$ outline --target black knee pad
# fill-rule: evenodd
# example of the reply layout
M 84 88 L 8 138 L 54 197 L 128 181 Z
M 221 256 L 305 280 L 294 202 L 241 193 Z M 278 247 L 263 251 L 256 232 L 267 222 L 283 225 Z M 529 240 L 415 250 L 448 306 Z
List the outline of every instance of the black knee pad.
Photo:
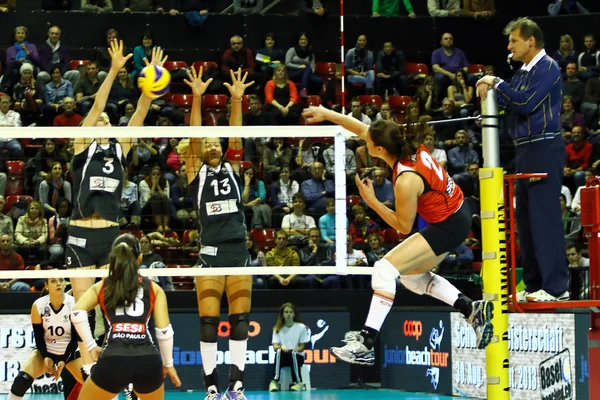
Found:
M 220 318 L 218 317 L 200 317 L 200 338 L 202 342 L 209 343 L 216 343 L 218 338 L 218 327 L 220 322 Z
M 33 384 L 34 380 L 30 375 L 22 371 L 21 370 L 13 382 L 10 390 L 13 394 L 19 397 L 23 397 Z
M 249 313 L 243 313 L 241 314 L 235 314 L 229 315 L 230 331 L 230 340 L 245 340 L 248 338 L 249 320 Z

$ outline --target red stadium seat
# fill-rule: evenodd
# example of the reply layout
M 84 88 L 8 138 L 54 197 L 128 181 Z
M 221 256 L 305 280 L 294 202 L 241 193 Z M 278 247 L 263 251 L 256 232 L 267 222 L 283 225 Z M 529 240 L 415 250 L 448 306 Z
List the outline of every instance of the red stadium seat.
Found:
M 362 198 L 360 196 L 356 195 L 349 195 L 347 199 L 347 207 L 351 209 L 354 205 L 359 204 L 362 202 Z
M 6 196 L 6 200 L 5 205 L 3 209 L 3 214 L 7 214 L 14 205 L 21 199 L 26 200 L 24 201 L 30 202 L 34 201 L 34 198 L 30 196 L 26 195 L 11 195 L 7 197 Z
M 392 96 L 388 96 L 388 102 L 390 106 L 390 109 L 392 113 L 396 112 L 397 113 L 404 113 L 406 112 L 406 108 L 407 106 L 412 100 L 410 96 L 404 96 L 390 95 Z
M 71 60 L 69 64 L 69 70 L 76 70 L 80 68 L 80 67 L 84 67 L 88 65 L 89 64 L 89 60 Z
M 174 71 L 172 70 L 183 68 L 187 68 L 188 64 L 184 61 L 166 61 L 163 66 L 169 71 Z
M 416 74 L 423 74 L 428 75 L 429 73 L 429 69 L 427 65 L 422 63 L 406 63 L 405 66 L 405 71 L 407 75 Z
M 383 230 L 383 242 L 387 244 L 392 244 L 394 245 L 399 243 L 403 240 L 405 239 L 406 235 L 401 234 L 401 233 L 394 229 L 389 229 L 389 228 Z
M 207 111 L 220 112 L 227 112 L 226 106 L 228 99 L 226 95 L 218 94 L 220 95 L 210 95 L 208 94 L 203 96 L 202 101 L 202 109 L 203 113 Z
M 244 171 L 248 169 L 253 167 L 253 165 L 252 161 L 244 160 L 242 161 L 240 161 L 240 175 L 242 175 Z
M 163 233 L 163 236 L 166 238 L 174 239 L 175 240 L 179 240 L 179 235 L 174 231 L 169 231 L 171 232 L 167 232 Z
M 321 104 L 321 97 L 316 95 L 310 95 L 312 96 L 308 96 L 307 103 L 308 106 L 320 106 Z
M 337 67 L 335 62 L 315 62 L 315 72 L 325 80 L 330 80 L 335 79 L 336 75 L 336 69 Z
M 211 68 L 218 69 L 218 66 L 216 62 L 210 61 L 197 61 L 192 64 L 192 66 L 196 72 L 199 72 L 201 66 L 203 68 L 203 72 L 205 72 L 209 69 Z
M 256 245 L 262 250 L 267 251 L 275 247 L 276 229 L 253 229 L 251 232 L 251 236 Z
M 171 98 L 171 102 L 182 108 L 186 109 L 190 109 L 192 106 L 193 99 L 193 95 L 187 94 L 173 94 Z
M 202 125 L 205 126 L 218 126 L 218 120 L 221 118 L 226 116 L 226 112 L 219 112 L 219 113 L 211 111 L 207 111 L 203 113 L 202 118 Z
M 6 167 L 8 174 L 9 177 L 16 177 L 20 178 L 24 177 L 25 166 L 25 162 L 21 160 L 9 160 L 11 161 L 6 161 Z
M 363 105 L 369 104 L 376 107 L 380 109 L 383 102 L 382 98 L 378 95 L 362 95 L 358 96 L 360 100 Z
M 469 74 L 483 74 L 485 69 L 485 68 L 484 64 L 469 64 L 468 69 Z

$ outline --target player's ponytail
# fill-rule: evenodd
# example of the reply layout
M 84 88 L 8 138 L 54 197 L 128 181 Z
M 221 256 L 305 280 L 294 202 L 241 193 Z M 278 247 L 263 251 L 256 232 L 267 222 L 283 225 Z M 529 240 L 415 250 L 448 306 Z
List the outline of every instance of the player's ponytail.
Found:
M 141 249 L 138 239 L 130 234 L 124 234 L 115 239 L 109 258 L 109 274 L 105 281 L 104 287 L 105 297 L 105 304 L 108 309 L 113 309 L 117 307 L 125 307 L 132 304 L 135 300 L 141 282 L 138 273 L 138 258 L 141 253 Z

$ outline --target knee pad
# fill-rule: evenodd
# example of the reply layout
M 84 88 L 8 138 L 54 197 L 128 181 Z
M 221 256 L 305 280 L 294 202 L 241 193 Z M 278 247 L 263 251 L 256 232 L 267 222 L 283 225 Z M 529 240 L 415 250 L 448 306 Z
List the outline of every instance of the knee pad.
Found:
M 243 313 L 241 314 L 233 314 L 229 315 L 230 331 L 230 340 L 245 340 L 248 338 L 249 320 L 249 313 Z
M 33 384 L 34 380 L 30 375 L 22 371 L 21 370 L 13 382 L 10 391 L 11 393 L 18 397 L 23 397 Z
M 220 319 L 217 315 L 217 317 L 200 317 L 200 341 L 207 343 L 216 343 L 218 338 L 218 330 Z
M 396 292 L 396 280 L 399 276 L 398 270 L 387 260 L 384 258 L 376 262 L 375 262 L 372 275 L 372 288 L 376 291 L 384 291 L 395 294 Z
M 435 275 L 430 272 L 424 274 L 402 275 L 400 278 L 401 283 L 409 290 L 420 295 L 426 294 L 430 283 L 434 280 Z

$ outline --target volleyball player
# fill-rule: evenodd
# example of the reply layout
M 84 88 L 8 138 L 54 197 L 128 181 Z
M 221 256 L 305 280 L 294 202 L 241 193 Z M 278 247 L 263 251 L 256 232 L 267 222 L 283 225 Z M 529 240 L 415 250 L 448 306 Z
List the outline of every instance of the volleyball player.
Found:
M 249 261 L 249 254 L 245 244 L 246 228 L 240 185 L 239 168 L 243 153 L 241 138 L 230 138 L 228 149 L 223 156 L 219 138 L 191 138 L 187 147 L 186 166 L 190 192 L 198 209 L 199 256 L 198 267 L 246 267 Z M 252 276 L 200 276 L 195 279 L 200 319 L 200 345 L 203 364 L 203 374 L 207 392 L 205 400 L 228 399 L 244 400 L 243 373 L 245 366 L 252 285 Z M 221 298 L 225 291 L 227 295 L 229 307 L 231 369 L 227 391 L 221 398 L 216 370 L 217 360 L 217 343 Z M 232 84 L 224 83 L 231 95 L 231 107 L 230 126 L 242 126 L 242 97 L 246 88 L 255 82 L 245 83 L 248 74 L 231 72 Z M 193 69 L 188 73 L 189 79 L 185 82 L 192 88 L 193 98 L 190 126 L 201 126 L 201 98 L 212 79 L 205 82 L 201 81 L 202 69 L 198 73 Z
M 71 319 L 82 341 L 92 357 L 97 363 L 90 377 L 85 382 L 79 396 L 82 399 L 112 399 L 132 382 L 135 393 L 143 400 L 164 399 L 164 389 L 163 378 L 168 374 L 175 385 L 180 387 L 181 383 L 173 364 L 173 340 L 174 332 L 169 321 L 167 301 L 164 291 L 151 280 L 141 277 L 138 270 L 142 257 L 139 241 L 132 234 L 122 234 L 115 240 L 109 255 L 109 274 L 107 278 L 93 285 L 77 303 L 71 315 Z M 98 347 L 91 331 L 87 312 L 99 304 L 103 312 L 106 328 L 106 333 L 102 350 Z M 154 321 L 156 338 L 161 350 L 157 349 L 153 338 L 149 331 L 149 323 L 151 316 Z
M 73 210 L 68 229 L 65 257 L 67 268 L 95 269 L 107 267 L 110 250 L 113 242 L 120 232 L 118 220 L 127 155 L 133 145 L 132 138 L 119 141 L 106 138 L 93 138 L 83 137 L 74 139 L 74 153 L 72 163 L 73 185 Z M 83 127 L 100 126 L 111 127 L 108 116 L 103 112 L 114 80 L 119 70 L 125 65 L 131 54 L 123 56 L 123 42 L 114 40 L 110 45 L 109 52 L 112 62 L 110 71 L 96 94 L 94 103 L 83 123 Z M 138 106 L 128 126 L 142 126 L 151 103 L 152 99 L 142 94 L 138 102 Z M 76 302 L 94 284 L 95 278 L 73 278 L 71 282 Z M 80 347 L 83 364 L 84 376 L 88 376 L 93 364 L 85 348 Z M 153 48 L 152 63 L 161 66 L 164 62 L 161 49 Z
M 61 278 L 47 278 L 45 285 L 48 293 L 34 302 L 31 311 L 31 318 L 36 346 L 14 381 L 8 395 L 8 400 L 22 399 L 25 394 L 30 388 L 35 380 L 45 373 L 52 374 L 57 381 L 60 377 L 65 366 L 69 371 L 79 382 L 84 383 L 80 370 L 82 361 L 74 356 L 77 349 L 77 337 L 71 323 L 70 315 L 75 305 L 75 301 L 73 297 L 65 293 L 65 280 Z
M 335 356 L 344 361 L 358 364 L 373 365 L 374 359 L 373 346 L 377 335 L 394 302 L 397 277 L 406 288 L 420 295 L 427 294 L 455 307 L 467 318 L 476 331 L 478 348 L 485 348 L 491 340 L 493 333 L 492 319 L 493 303 L 485 300 L 473 301 L 463 294 L 447 280 L 431 271 L 450 251 L 462 244 L 469 232 L 471 224 L 471 215 L 461 190 L 447 173 L 431 156 L 426 147 L 414 143 L 422 143 L 422 138 L 411 137 L 425 132 L 424 126 L 404 133 L 395 123 L 387 121 L 377 121 L 369 127 L 356 119 L 319 107 L 311 107 L 304 113 L 311 123 L 327 120 L 342 126 L 366 141 L 369 155 L 383 159 L 392 169 L 396 211 L 391 210 L 376 198 L 371 180 L 356 176 L 357 186 L 364 201 L 393 228 L 405 234 L 410 234 L 418 212 L 429 225 L 409 237 L 387 253 L 385 257 L 375 263 L 372 276 L 373 297 L 367 319 L 362 331 L 348 333 L 345 339 L 346 345 L 340 348 L 335 347 L 331 349 Z

